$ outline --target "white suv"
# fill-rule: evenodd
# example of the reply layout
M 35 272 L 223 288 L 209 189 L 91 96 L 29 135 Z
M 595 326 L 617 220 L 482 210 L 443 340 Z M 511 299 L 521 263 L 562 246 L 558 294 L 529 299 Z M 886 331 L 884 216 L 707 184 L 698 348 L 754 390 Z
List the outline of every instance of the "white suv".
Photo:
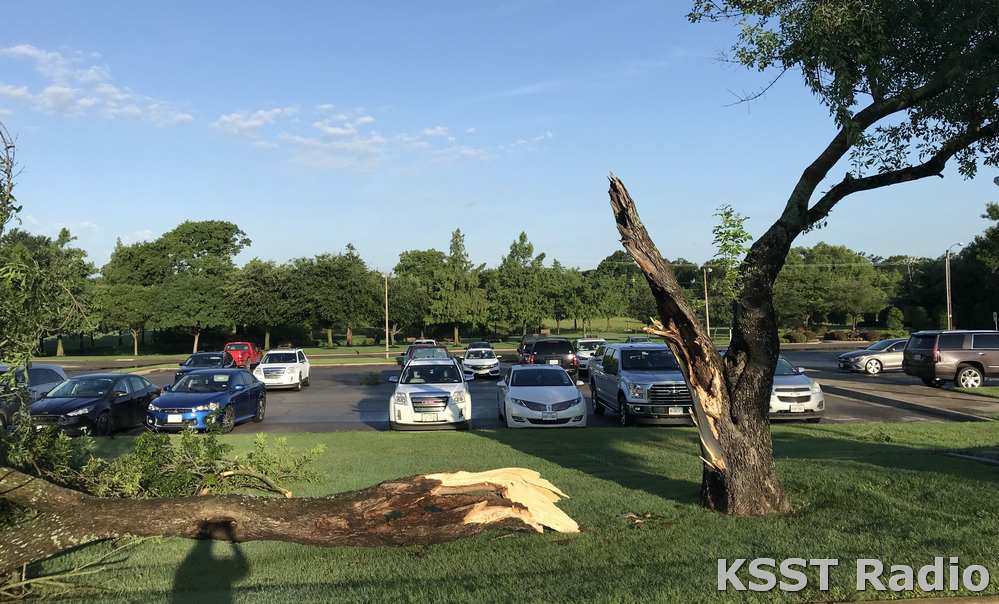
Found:
M 301 349 L 278 349 L 268 351 L 252 374 L 268 388 L 293 388 L 300 391 L 303 386 L 308 386 L 310 382 L 310 364 L 308 359 Z
M 403 369 L 400 376 L 391 376 L 389 380 L 398 384 L 389 402 L 390 427 L 395 430 L 437 428 L 471 428 L 471 398 L 466 379 L 473 376 L 467 376 L 454 359 L 422 359 L 409 361 Z

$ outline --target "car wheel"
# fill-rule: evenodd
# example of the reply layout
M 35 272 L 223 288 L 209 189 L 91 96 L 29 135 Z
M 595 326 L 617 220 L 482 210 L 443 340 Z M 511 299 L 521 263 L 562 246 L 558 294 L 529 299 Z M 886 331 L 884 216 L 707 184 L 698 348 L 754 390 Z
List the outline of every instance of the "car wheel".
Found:
M 630 416 L 627 410 L 626 400 L 622 392 L 618 394 L 618 408 L 619 422 L 622 427 L 628 426 L 631 422 Z
M 593 402 L 593 411 L 595 415 L 604 415 L 605 410 L 599 399 L 595 385 L 595 384 L 592 380 L 590 384 L 591 395 L 591 399 Z
M 504 414 L 503 408 L 504 406 L 504 402 L 498 399 L 497 404 L 497 411 L 498 419 L 502 421 L 503 420 L 505 419 Z
M 263 421 L 265 417 L 266 409 L 266 395 L 262 392 L 258 402 L 257 411 L 253 419 L 254 422 L 259 423 Z
M 865 372 L 869 375 L 877 375 L 881 373 L 883 369 L 882 363 L 876 359 L 870 359 L 865 365 Z
M 229 433 L 235 428 L 235 411 L 233 405 L 227 405 L 223 413 L 221 424 L 221 429 L 223 433 Z
M 943 382 L 934 378 L 921 378 L 922 383 L 927 386 L 934 387 L 942 387 Z
M 109 411 L 105 411 L 99 415 L 94 425 L 94 434 L 98 436 L 110 436 L 112 432 L 112 428 L 113 424 L 111 415 Z
M 958 386 L 962 388 L 977 388 L 983 385 L 984 377 L 982 373 L 977 367 L 971 366 L 963 366 L 958 369 L 956 381 Z
M 303 382 L 302 377 L 300 374 L 297 382 L 295 388 L 296 391 L 301 391 L 303 387 Z
M 311 375 L 310 375 L 306 377 L 304 381 L 304 385 L 305 387 L 309 387 L 311 384 Z

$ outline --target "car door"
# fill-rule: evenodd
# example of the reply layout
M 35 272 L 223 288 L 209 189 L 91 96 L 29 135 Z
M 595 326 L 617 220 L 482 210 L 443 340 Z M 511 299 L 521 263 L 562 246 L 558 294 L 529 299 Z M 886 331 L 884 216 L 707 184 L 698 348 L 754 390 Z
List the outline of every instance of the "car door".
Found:
M 298 351 L 297 355 L 300 366 L 301 374 L 303 377 L 303 379 L 309 379 L 310 375 L 310 369 L 311 369 L 309 361 L 305 355 L 303 351 Z
M 250 414 L 251 402 L 250 398 L 251 394 L 248 387 L 249 385 L 245 378 L 246 374 L 242 371 L 238 371 L 231 374 L 230 381 L 228 385 L 229 395 L 229 404 L 233 406 L 236 417 L 243 417 Z
M 612 393 L 616 387 L 617 371 L 614 360 L 616 349 L 605 349 L 604 354 L 601 360 L 601 371 L 597 383 L 599 395 L 602 400 L 615 400 L 616 395 Z
M 129 376 L 127 379 L 132 390 L 132 411 L 130 425 L 143 425 L 145 414 L 149 404 L 152 400 L 155 388 L 152 384 L 143 378 L 136 376 Z
M 977 358 L 981 363 L 985 371 L 987 376 L 995 376 L 999 375 L 999 334 L 974 334 L 972 341 L 972 347 Z
M 883 365 L 884 369 L 901 369 L 906 342 L 897 342 L 889 347 L 885 354 L 883 356 Z
M 127 377 L 122 377 L 116 381 L 112 389 L 110 404 L 110 410 L 112 418 L 112 425 L 115 429 L 119 429 L 131 426 L 134 419 L 134 393 Z

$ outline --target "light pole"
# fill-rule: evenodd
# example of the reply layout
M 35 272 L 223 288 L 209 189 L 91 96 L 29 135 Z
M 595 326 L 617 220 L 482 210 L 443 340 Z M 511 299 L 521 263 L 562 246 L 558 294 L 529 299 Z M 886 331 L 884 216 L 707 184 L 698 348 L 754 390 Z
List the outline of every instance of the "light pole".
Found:
M 710 327 L 710 319 L 708 295 L 708 274 L 713 270 L 710 268 L 704 268 L 704 278 L 703 280 L 704 288 L 705 319 L 707 335 L 711 338 Z
M 389 359 L 389 332 L 388 287 L 388 273 L 383 273 L 384 283 L 384 318 L 385 340 L 385 358 Z
M 948 331 L 953 329 L 951 281 L 950 270 L 950 264 L 951 250 L 956 247 L 962 247 L 963 243 L 957 242 L 948 247 L 945 253 L 945 278 L 946 300 L 947 326 Z

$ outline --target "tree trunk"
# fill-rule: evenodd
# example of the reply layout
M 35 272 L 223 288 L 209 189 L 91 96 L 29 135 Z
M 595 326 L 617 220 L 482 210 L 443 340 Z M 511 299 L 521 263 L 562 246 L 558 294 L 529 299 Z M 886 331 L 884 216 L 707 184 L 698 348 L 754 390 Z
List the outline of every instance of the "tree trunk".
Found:
M 139 357 L 139 338 L 140 330 L 132 328 L 129 329 L 131 333 L 133 341 L 133 356 Z
M 0 467 L 0 498 L 39 512 L 34 520 L 6 532 L 0 543 L 0 577 L 20 568 L 24 565 L 90 542 L 126 536 L 163 536 L 196 539 L 221 539 L 237 542 L 273 540 L 320 546 L 393 546 L 434 544 L 471 536 L 492 528 L 543 531 L 543 526 L 564 533 L 578 533 L 578 525 L 554 504 L 566 495 L 534 471 L 520 468 L 507 468 L 475 473 L 428 474 L 384 482 L 370 488 L 326 497 L 289 498 L 237 495 L 189 497 L 166 499 L 106 499 L 89 496 L 10 469 Z
M 453 337 L 453 341 L 455 345 L 459 345 L 460 343 L 459 328 L 457 322 L 454 326 Z
M 60 357 L 64 357 L 65 353 L 63 339 L 62 334 L 56 336 L 56 349 L 55 356 Z
M 573 328 L 574 332 L 578 331 L 578 321 L 576 317 L 573 317 Z
M 269 350 L 271 346 L 270 344 L 271 340 L 271 333 L 269 328 L 265 328 L 264 351 Z
M 780 346 L 770 290 L 792 240 L 779 222 L 754 245 L 744 265 L 751 267 L 744 273 L 743 293 L 734 305 L 732 341 L 723 361 L 676 280 L 672 269 L 663 258 L 641 222 L 633 201 L 621 181 L 612 176 L 610 191 L 611 205 L 623 244 L 645 275 L 654 296 L 660 318 L 647 332 L 664 337 L 677 356 L 694 399 L 693 418 L 698 428 L 703 462 L 701 501 L 708 508 L 735 515 L 758 515 L 788 511 L 790 507 L 776 473 L 770 436 L 768 415 L 773 373 Z
M 346 330 L 346 342 L 348 347 L 353 347 L 352 328 L 350 325 L 347 325 Z
M 332 349 L 334 347 L 333 336 L 333 332 L 332 328 L 326 328 L 327 343 L 327 347 Z
M 560 319 L 556 317 L 556 335 L 560 335 Z
M 195 329 L 193 333 L 194 334 L 193 345 L 193 353 L 197 353 L 199 349 L 199 343 L 200 339 L 201 331 L 200 329 Z

